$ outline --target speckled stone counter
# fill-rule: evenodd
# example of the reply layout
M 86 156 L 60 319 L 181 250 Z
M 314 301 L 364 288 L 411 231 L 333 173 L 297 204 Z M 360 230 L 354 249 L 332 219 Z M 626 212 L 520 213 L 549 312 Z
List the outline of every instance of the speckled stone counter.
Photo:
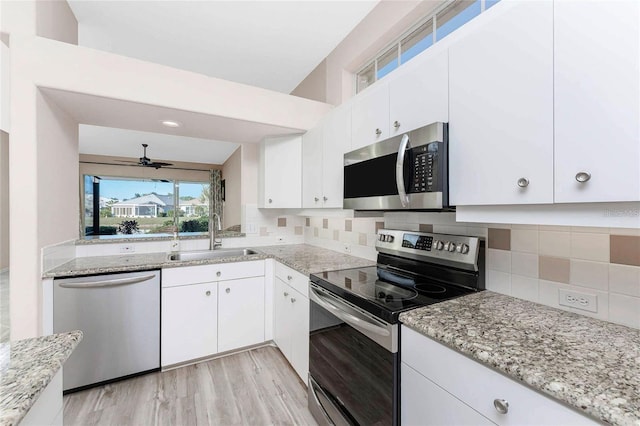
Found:
M 467 296 L 402 313 L 399 320 L 407 326 L 474 359 L 559 400 L 603 422 L 622 425 L 640 425 L 640 331 L 488 291 Z
M 297 244 L 295 245 L 283 245 L 260 247 L 256 249 L 274 258 L 278 261 L 305 275 L 320 272 L 332 270 L 362 267 L 376 265 L 374 261 L 348 255 L 334 251 L 304 244 Z
M 9 368 L 0 375 L 0 426 L 10 426 L 18 424 L 26 414 L 82 339 L 82 331 L 74 331 L 18 341 L 11 343 L 11 350 Z
M 182 261 L 174 261 L 168 260 L 168 253 L 131 254 L 112 256 L 79 257 L 72 260 L 43 274 L 43 278 L 55 278 L 121 272 L 128 272 L 164 268 L 223 263 L 227 263 L 274 258 L 278 261 L 306 275 L 311 273 L 337 269 L 351 268 L 374 265 L 375 262 L 365 259 L 340 253 L 334 251 L 303 244 L 285 245 L 259 247 L 252 249 L 259 253 L 245 256 L 232 256 L 213 259 Z

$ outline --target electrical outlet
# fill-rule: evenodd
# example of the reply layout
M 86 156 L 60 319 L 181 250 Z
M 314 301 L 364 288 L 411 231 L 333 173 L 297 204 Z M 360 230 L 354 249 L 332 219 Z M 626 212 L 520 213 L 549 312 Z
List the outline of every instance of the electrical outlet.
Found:
M 596 313 L 597 311 L 597 295 L 583 293 L 565 290 L 566 289 L 559 289 L 559 303 L 560 305 Z
M 121 245 L 120 248 L 120 253 L 134 253 L 135 251 L 135 246 L 133 245 Z
M 247 223 L 246 225 L 247 231 L 246 229 L 246 233 L 251 234 L 255 234 L 258 232 L 256 223 Z
M 349 244 L 344 244 L 344 251 L 347 253 L 351 253 L 351 245 Z
M 285 241 L 285 237 L 283 236 L 276 236 L 276 241 L 279 242 L 283 242 Z

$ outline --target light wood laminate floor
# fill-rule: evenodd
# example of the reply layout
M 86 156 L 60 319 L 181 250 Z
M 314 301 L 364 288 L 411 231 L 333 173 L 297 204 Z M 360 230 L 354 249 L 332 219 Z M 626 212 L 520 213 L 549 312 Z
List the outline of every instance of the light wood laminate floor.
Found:
M 153 373 L 64 396 L 64 425 L 175 425 L 179 426 L 204 425 L 315 425 L 316 423 L 308 410 L 306 388 L 276 347 L 267 346 L 209 361 L 164 372 Z

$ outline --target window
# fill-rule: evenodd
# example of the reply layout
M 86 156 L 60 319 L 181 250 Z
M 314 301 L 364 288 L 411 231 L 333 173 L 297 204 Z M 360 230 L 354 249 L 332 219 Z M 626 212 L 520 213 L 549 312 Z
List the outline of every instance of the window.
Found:
M 394 70 L 451 33 L 478 15 L 483 11 L 495 5 L 499 0 L 449 0 L 433 14 L 429 16 L 413 29 L 404 34 L 393 44 L 382 51 L 356 74 L 356 93 L 360 92 L 378 80 Z
M 83 175 L 84 193 L 82 203 L 84 207 L 83 226 L 85 236 L 101 236 L 105 235 L 120 236 L 155 236 L 172 235 L 176 232 L 181 234 L 196 235 L 208 232 L 209 214 L 210 186 L 208 182 L 185 182 L 162 179 L 145 179 Z

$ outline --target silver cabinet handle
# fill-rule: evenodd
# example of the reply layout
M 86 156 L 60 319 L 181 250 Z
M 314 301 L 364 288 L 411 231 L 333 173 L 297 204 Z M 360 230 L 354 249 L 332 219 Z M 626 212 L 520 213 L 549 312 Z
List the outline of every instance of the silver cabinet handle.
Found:
M 394 121 L 393 125 L 395 129 L 399 129 L 400 128 L 400 124 L 399 121 Z
M 319 201 L 319 198 L 318 197 L 314 197 L 314 201 L 317 202 Z
M 225 292 L 228 294 L 230 293 L 230 288 L 226 288 Z
M 325 196 L 323 196 L 323 201 L 327 202 L 326 201 L 329 199 Z
M 378 128 L 376 128 L 375 133 L 378 138 L 382 133 L 382 131 Z
M 272 203 L 272 199 L 269 198 L 268 201 L 268 203 Z
M 284 297 L 286 297 L 290 294 L 287 292 L 285 292 L 283 293 Z
M 406 133 L 402 138 L 398 151 L 396 163 L 396 181 L 398 193 L 401 203 L 402 207 L 407 207 L 409 203 L 409 197 L 407 196 L 404 181 L 404 166 L 405 154 L 406 150 L 409 146 L 409 137 Z
M 211 291 L 206 291 L 205 295 L 206 293 L 206 296 L 210 296 L 211 295 Z
M 90 282 L 78 282 L 60 283 L 59 286 L 63 288 L 89 288 L 110 287 L 133 284 L 143 282 L 152 279 L 157 275 L 153 274 L 151 275 L 130 277 L 126 278 L 120 278 Z
M 221 276 L 221 272 L 219 270 L 217 273 L 216 271 L 216 276 L 219 277 Z
M 509 402 L 503 399 L 494 399 L 494 406 L 497 411 L 501 414 L 507 414 L 509 409 Z
M 591 176 L 591 174 L 587 172 L 578 172 L 575 176 L 576 181 L 577 181 L 580 183 L 584 183 L 590 180 Z
M 290 275 L 288 275 L 287 278 L 287 280 L 291 281 L 293 277 Z
M 296 299 L 295 298 L 291 298 L 291 303 L 295 303 L 296 301 Z
M 528 186 L 530 182 L 529 181 L 527 178 L 521 177 L 523 178 L 518 179 L 517 184 L 519 187 L 524 188 Z

